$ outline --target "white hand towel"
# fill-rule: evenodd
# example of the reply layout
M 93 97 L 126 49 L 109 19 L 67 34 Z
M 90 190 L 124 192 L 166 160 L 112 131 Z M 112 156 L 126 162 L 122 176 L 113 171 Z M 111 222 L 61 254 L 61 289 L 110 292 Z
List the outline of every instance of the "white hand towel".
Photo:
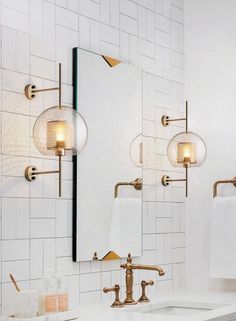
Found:
M 110 232 L 109 241 L 109 250 L 113 251 L 121 257 L 126 257 L 129 252 L 134 256 L 141 256 L 141 245 L 142 240 L 141 238 L 142 208 L 141 200 L 138 198 L 122 198 L 118 197 L 114 199 L 113 211 L 112 215 Z
M 210 277 L 214 278 L 231 279 L 236 279 L 236 197 L 216 197 L 214 200 L 212 215 L 211 251 L 210 270 Z

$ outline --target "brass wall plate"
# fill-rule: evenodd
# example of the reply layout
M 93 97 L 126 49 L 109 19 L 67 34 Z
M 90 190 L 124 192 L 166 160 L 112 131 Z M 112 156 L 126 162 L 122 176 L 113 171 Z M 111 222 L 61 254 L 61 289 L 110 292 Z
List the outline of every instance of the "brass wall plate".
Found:
M 34 166 L 28 166 L 27 168 L 26 166 L 25 173 L 25 178 L 29 181 L 34 181 L 36 179 L 36 175 L 35 175 L 37 172 L 38 171 L 36 167 Z
M 163 117 L 162 115 L 161 122 L 164 127 L 170 126 L 169 125 L 169 118 L 170 120 L 169 116 L 164 115 Z
M 169 185 L 169 181 L 170 177 L 166 175 L 164 175 L 161 180 L 161 181 L 164 186 L 168 186 Z
M 34 85 L 30 84 L 26 86 L 24 90 L 25 92 L 25 96 L 30 100 L 36 97 L 36 93 L 34 91 L 36 90 L 36 86 Z

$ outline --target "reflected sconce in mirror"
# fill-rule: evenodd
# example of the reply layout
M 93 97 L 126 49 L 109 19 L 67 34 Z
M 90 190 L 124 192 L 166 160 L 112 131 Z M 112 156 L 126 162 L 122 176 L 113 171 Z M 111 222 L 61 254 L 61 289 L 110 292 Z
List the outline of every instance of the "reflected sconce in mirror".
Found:
M 170 119 L 169 116 L 163 116 L 161 119 L 162 125 L 166 127 L 172 122 L 185 121 L 185 131 L 179 133 L 172 138 L 169 143 L 167 149 L 167 155 L 170 162 L 174 167 L 181 167 L 185 168 L 185 178 L 176 179 L 172 179 L 167 175 L 162 176 L 162 185 L 167 186 L 172 182 L 185 182 L 186 194 L 186 198 L 188 195 L 188 169 L 191 167 L 200 167 L 204 162 L 206 158 L 207 151 L 206 146 L 203 140 L 200 136 L 195 133 L 188 131 L 188 103 L 186 100 L 186 114 L 185 118 Z
M 142 167 L 143 163 L 143 137 L 142 133 L 134 137 L 130 145 L 129 153 L 130 157 L 131 160 L 134 165 L 134 166 L 138 167 Z
M 37 117 L 33 129 L 33 138 L 35 146 L 41 154 L 49 156 L 57 156 L 59 164 L 58 166 L 58 170 L 46 171 L 40 171 L 34 166 L 28 166 L 25 170 L 25 178 L 29 181 L 34 181 L 38 175 L 53 174 L 59 174 L 59 197 L 61 197 L 61 180 L 62 170 L 61 166 L 62 156 L 69 155 L 77 155 L 81 153 L 85 147 L 87 142 L 87 124 L 81 115 L 71 107 L 63 106 L 61 102 L 61 93 L 62 89 L 61 82 L 61 64 L 59 64 L 59 86 L 54 88 L 38 89 L 34 85 L 30 84 L 25 87 L 25 96 L 30 100 L 35 98 L 37 93 L 57 90 L 59 93 L 59 101 L 58 105 L 48 108 Z

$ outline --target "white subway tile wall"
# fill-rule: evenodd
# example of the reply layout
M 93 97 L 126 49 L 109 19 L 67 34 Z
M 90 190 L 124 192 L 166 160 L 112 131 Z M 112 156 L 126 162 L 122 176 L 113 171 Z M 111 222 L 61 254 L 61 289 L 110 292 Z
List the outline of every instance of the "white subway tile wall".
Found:
M 161 126 L 160 118 L 164 113 L 173 117 L 182 115 L 184 111 L 184 95 L 183 70 L 184 66 L 183 35 L 184 0 L 1 0 L 1 76 L 0 81 L 1 105 L 1 153 L 0 157 L 1 169 L 1 281 L 1 314 L 7 315 L 13 313 L 14 290 L 9 278 L 9 273 L 13 273 L 22 289 L 42 289 L 42 277 L 49 270 L 56 274 L 63 274 L 69 293 L 71 307 L 112 300 L 110 294 L 103 294 L 102 288 L 117 283 L 121 284 L 123 297 L 125 285 L 125 272 L 120 270 L 120 261 L 72 263 L 71 254 L 72 230 L 72 183 L 71 162 L 67 160 L 63 161 L 63 192 L 61 200 L 57 196 L 57 183 L 55 175 L 39 177 L 36 182 L 28 183 L 23 176 L 25 168 L 29 163 L 45 170 L 57 167 L 55 158 L 45 158 L 37 152 L 32 140 L 32 126 L 38 114 L 51 105 L 55 105 L 57 98 L 56 93 L 41 94 L 31 103 L 24 96 L 23 92 L 25 84 L 32 82 L 39 87 L 54 86 L 57 78 L 57 63 L 62 62 L 63 80 L 63 102 L 72 105 L 72 48 L 78 46 L 95 52 L 114 56 L 143 70 L 143 131 L 144 135 L 143 204 L 143 257 L 134 261 L 149 264 L 162 264 L 167 273 L 162 279 L 150 271 L 135 271 L 135 298 L 139 296 L 140 288 L 139 283 L 142 278 L 153 278 L 158 284 L 149 289 L 150 293 L 164 289 L 185 287 L 185 217 L 184 188 L 182 184 L 175 184 L 165 189 L 159 181 L 164 172 L 174 177 L 179 177 L 183 174 L 181 170 L 171 167 L 166 156 L 166 149 L 169 138 L 182 128 L 181 123 L 165 128 Z

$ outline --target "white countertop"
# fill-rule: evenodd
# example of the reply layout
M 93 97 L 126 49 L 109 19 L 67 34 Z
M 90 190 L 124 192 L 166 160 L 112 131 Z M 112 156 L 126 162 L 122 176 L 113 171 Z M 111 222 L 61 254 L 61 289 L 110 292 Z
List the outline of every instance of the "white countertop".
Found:
M 161 293 L 155 297 L 154 296 L 150 297 L 151 301 L 150 303 L 144 303 L 117 309 L 118 308 L 112 308 L 108 304 L 90 306 L 85 308 L 80 308 L 80 316 L 78 321 L 186 321 L 205 321 L 209 320 L 232 321 L 236 320 L 236 292 L 191 292 L 184 290 L 186 291 L 176 291 Z M 220 306 L 215 309 L 206 311 L 190 316 L 175 316 L 171 315 L 143 313 L 140 311 L 132 311 L 139 309 L 141 310 L 159 303 L 165 302 L 167 301 L 172 302 L 176 301 L 184 303 L 183 304 L 191 302 L 198 302 L 202 304 L 215 304 Z

